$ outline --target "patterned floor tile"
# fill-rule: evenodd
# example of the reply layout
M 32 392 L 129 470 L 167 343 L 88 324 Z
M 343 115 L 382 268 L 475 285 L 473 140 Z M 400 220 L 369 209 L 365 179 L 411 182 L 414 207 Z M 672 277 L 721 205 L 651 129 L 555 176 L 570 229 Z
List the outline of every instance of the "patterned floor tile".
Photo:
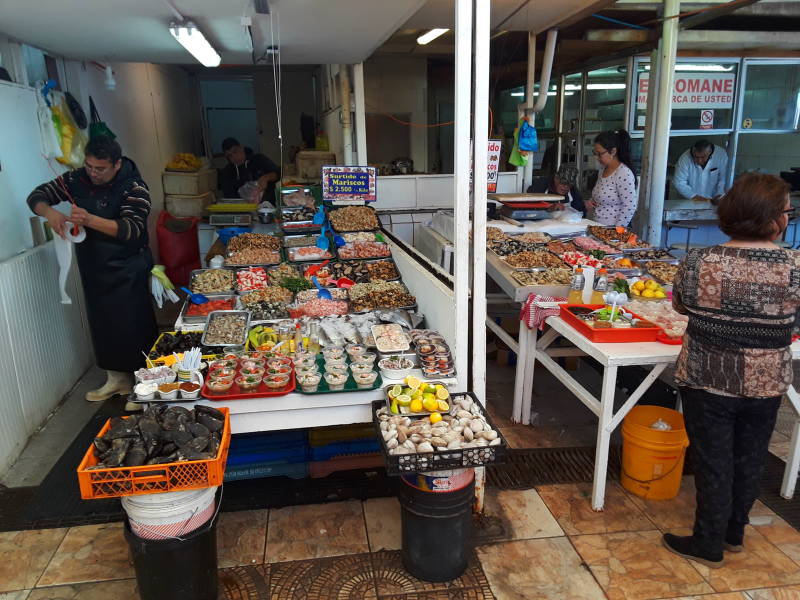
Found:
M 424 592 L 428 593 L 442 590 L 465 589 L 473 589 L 488 590 L 489 586 L 485 576 L 476 558 L 472 557 L 469 562 L 467 569 L 459 578 L 445 582 L 435 583 L 423 581 L 414 577 L 405 570 L 402 564 L 401 553 L 396 551 L 381 551 L 371 555 L 378 595 L 382 598 L 386 596 L 401 596 L 414 593 Z
M 375 600 L 377 596 L 372 565 L 369 554 L 352 555 L 320 559 L 277 563 L 270 565 L 270 599 L 277 600 Z
M 267 529 L 268 510 L 251 510 L 238 512 L 220 513 L 217 529 L 218 563 L 221 568 L 259 564 L 264 560 Z
M 486 488 L 484 517 L 499 519 L 505 534 L 499 539 L 508 540 L 516 540 L 560 536 L 564 535 L 563 531 L 535 489 L 525 490 L 499 490 L 495 488 Z
M 0 554 L 3 558 L 0 562 L 0 592 L 23 590 L 34 587 L 67 533 L 67 529 L 47 529 L 46 530 L 14 531 L 0 533 Z
M 0 600 L 26 600 L 29 596 L 31 590 L 19 590 L 17 591 L 0 593 Z
M 255 566 L 244 566 L 227 569 L 221 569 L 218 574 L 219 582 L 219 594 L 220 600 L 268 600 L 270 596 L 270 565 L 257 565 Z
M 370 550 L 374 552 L 381 550 L 397 550 L 401 548 L 401 512 L 399 502 L 396 497 L 367 499 L 363 503 L 363 507 L 366 524 Z
M 27 600 L 139 600 L 135 579 L 126 580 L 79 584 L 33 589 Z
M 691 528 L 694 522 L 696 503 L 695 498 L 696 490 L 693 476 L 685 476 L 682 480 L 680 491 L 675 498 L 667 500 L 652 500 L 642 498 L 634 494 L 628 493 L 628 496 L 662 532 L 668 532 L 678 528 Z
M 800 586 L 787 586 L 774 588 L 751 590 L 747 592 L 752 600 L 796 600 L 800 599 Z
M 600 511 L 593 511 L 591 505 L 591 483 L 542 486 L 537 488 L 541 497 L 564 531 L 569 535 L 607 533 L 625 531 L 637 531 L 652 530 L 654 525 L 618 485 L 609 482 L 606 489 L 604 510 Z
M 585 566 L 566 537 L 555 537 L 490 544 L 478 547 L 477 554 L 493 593 L 498 600 L 605 600 L 605 594 Z
M 751 599 L 746 592 L 728 592 L 726 593 L 715 593 L 699 596 L 689 596 L 672 599 L 673 600 L 751 600 Z
M 265 562 L 273 562 L 292 561 L 368 552 L 369 549 L 361 501 L 347 501 L 311 505 L 295 506 L 271 510 L 269 516 Z
M 686 560 L 666 550 L 662 545 L 660 531 L 624 532 L 608 534 L 577 536 L 570 538 L 573 544 L 611 600 L 640 600 L 702 594 L 714 591 L 693 566 Z
M 761 502 L 757 500 L 750 514 L 750 524 L 770 542 L 795 561 L 800 563 L 800 533 Z
M 119 523 L 74 527 L 69 530 L 51 560 L 39 581 L 37 586 L 47 586 L 110 580 L 129 579 L 135 577 L 133 567 L 129 560 L 128 546 L 123 534 L 123 524 Z

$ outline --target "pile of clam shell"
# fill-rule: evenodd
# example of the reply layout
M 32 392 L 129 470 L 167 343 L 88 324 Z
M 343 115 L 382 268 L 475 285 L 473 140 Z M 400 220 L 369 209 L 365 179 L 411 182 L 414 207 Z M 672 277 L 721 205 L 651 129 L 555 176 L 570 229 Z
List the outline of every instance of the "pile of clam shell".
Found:
M 407 416 L 393 415 L 385 408 L 379 409 L 376 414 L 380 422 L 380 430 L 390 454 L 397 455 L 432 452 L 443 452 L 463 449 L 496 446 L 502 444 L 502 439 L 486 420 L 482 413 L 480 406 L 467 396 L 455 399 L 452 414 L 444 414 L 441 421 L 432 424 L 428 417 L 413 419 Z

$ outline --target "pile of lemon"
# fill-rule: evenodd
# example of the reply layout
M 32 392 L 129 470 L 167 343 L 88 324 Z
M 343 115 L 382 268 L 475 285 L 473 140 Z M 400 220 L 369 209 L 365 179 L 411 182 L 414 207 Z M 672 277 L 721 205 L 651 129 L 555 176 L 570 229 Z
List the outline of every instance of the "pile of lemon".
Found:
M 666 298 L 666 294 L 662 286 L 652 279 L 640 280 L 631 285 L 630 288 L 634 296 L 639 296 L 643 298 L 649 298 L 662 299 Z
M 430 413 L 430 420 L 435 423 L 441 420 L 441 412 L 446 412 L 450 410 L 449 400 L 450 396 L 446 387 L 441 384 L 426 383 L 414 376 L 409 376 L 404 379 L 403 385 L 397 384 L 387 390 L 387 394 L 390 401 L 390 411 L 395 414 L 409 414 L 426 412 Z
M 184 171 L 196 171 L 200 169 L 202 165 L 202 163 L 200 159 L 192 153 L 178 153 L 173 156 L 172 160 L 166 165 L 167 170 Z

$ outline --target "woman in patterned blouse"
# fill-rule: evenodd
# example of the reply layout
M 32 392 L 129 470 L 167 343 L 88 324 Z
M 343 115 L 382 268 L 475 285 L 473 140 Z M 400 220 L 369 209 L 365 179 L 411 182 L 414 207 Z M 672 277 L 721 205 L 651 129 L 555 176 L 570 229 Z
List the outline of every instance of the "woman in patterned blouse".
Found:
M 749 512 L 758 493 L 759 480 L 781 399 L 793 381 L 791 346 L 793 326 L 800 302 L 800 252 L 779 248 L 774 242 L 782 236 L 792 212 L 786 182 L 771 175 L 749 173 L 740 177 L 718 205 L 719 227 L 732 239 L 724 244 L 688 252 L 674 280 L 673 303 L 676 310 L 690 317 L 677 365 L 675 378 L 680 388 L 695 473 L 697 504 L 693 536 L 664 535 L 664 544 L 671 551 L 715 568 L 723 565 L 723 550 L 740 553 Z
M 593 154 L 599 164 L 600 172 L 590 200 L 585 203 L 587 207 L 594 209 L 594 220 L 606 225 L 627 227 L 632 219 L 638 203 L 638 196 L 636 186 L 636 178 L 631 168 L 630 149 L 630 137 L 626 130 L 614 130 L 600 133 L 594 140 Z

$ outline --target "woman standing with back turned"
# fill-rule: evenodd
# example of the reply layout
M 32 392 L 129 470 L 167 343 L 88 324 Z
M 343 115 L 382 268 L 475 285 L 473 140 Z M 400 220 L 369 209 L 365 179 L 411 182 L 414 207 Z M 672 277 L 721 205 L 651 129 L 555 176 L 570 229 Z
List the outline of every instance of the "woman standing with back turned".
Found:
M 786 228 L 792 211 L 785 181 L 770 175 L 751 173 L 740 176 L 718 204 L 719 227 L 732 238 L 725 244 L 689 251 L 674 281 L 673 304 L 676 310 L 690 317 L 674 376 L 680 388 L 695 473 L 697 508 L 692 536 L 681 537 L 665 533 L 663 543 L 672 552 L 715 568 L 723 565 L 723 549 L 737 553 L 744 549 L 743 537 L 748 514 L 758 493 L 759 481 L 782 396 L 793 381 L 791 346 L 792 331 L 800 300 L 800 252 L 782 249 L 774 244 Z
M 632 219 L 638 203 L 636 179 L 631 167 L 630 150 L 630 136 L 624 129 L 601 132 L 594 140 L 593 154 L 597 161 L 600 171 L 590 200 L 585 203 L 587 207 L 594 209 L 594 219 L 604 225 L 627 227 Z

